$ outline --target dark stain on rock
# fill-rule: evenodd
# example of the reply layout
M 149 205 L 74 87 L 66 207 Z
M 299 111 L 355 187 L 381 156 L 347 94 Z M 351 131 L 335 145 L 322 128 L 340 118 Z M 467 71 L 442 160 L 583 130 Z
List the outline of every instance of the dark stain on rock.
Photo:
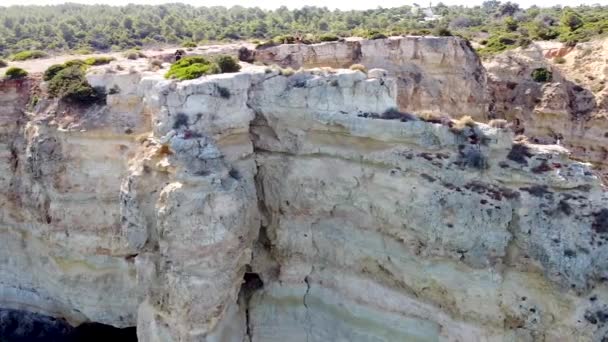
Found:
M 508 155 L 507 156 L 508 159 L 523 165 L 528 165 L 527 157 L 528 158 L 529 158 L 533 156 L 533 155 L 530 151 L 529 147 L 524 144 L 518 143 L 514 144 L 513 144 L 511 149 Z
M 545 159 L 540 164 L 532 169 L 532 172 L 537 173 L 542 173 L 547 172 L 552 170 L 552 168 Z
M 545 197 L 545 195 L 547 195 L 552 196 L 552 192 L 548 191 L 547 186 L 535 185 L 533 186 L 520 188 L 520 190 L 525 191 L 536 197 Z
M 560 211 L 566 215 L 569 216 L 573 213 L 573 210 L 569 203 L 568 204 L 567 200 L 560 200 L 559 204 L 558 202 L 558 207 L 559 211 Z
M 423 173 L 422 172 L 421 177 L 430 182 L 431 182 L 431 183 L 436 181 L 437 180 L 433 177 L 427 174 Z
M 607 234 L 608 232 L 608 208 L 605 208 L 596 213 L 593 213 L 594 218 L 594 222 L 592 224 L 592 229 L 599 234 Z

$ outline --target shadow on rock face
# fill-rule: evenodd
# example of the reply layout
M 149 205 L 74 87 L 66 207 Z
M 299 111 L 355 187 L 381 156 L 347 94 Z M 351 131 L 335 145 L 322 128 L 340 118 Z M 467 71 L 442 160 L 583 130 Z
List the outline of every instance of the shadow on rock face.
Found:
M 112 326 L 93 322 L 83 323 L 77 327 L 73 327 L 65 320 L 44 315 L 19 310 L 5 309 L 0 309 L 0 341 L 5 342 L 93 342 L 99 341 L 126 342 L 137 341 L 136 327 L 122 328 L 116 328 Z

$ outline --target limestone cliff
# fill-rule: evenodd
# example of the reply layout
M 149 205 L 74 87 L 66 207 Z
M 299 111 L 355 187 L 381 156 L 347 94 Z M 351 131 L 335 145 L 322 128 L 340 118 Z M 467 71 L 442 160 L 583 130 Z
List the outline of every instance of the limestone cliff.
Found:
M 139 341 L 572 341 L 604 341 L 608 332 L 608 194 L 589 164 L 569 159 L 570 152 L 562 146 L 515 142 L 513 131 L 468 121 L 424 120 L 397 110 L 401 79 L 387 76 L 390 72 L 312 69 L 286 76 L 271 68 L 248 66 L 241 72 L 178 82 L 164 80 L 159 73 L 119 71 L 114 66 L 94 68 L 88 77 L 92 85 L 114 90 L 105 104 L 79 109 L 44 99 L 33 101 L 28 97 L 41 91 L 35 80 L 3 82 L 0 88 L 1 169 L 0 208 L 0 307 L 27 310 L 65 318 L 73 324 L 90 320 L 120 327 L 137 326 Z
M 491 117 L 506 119 L 513 123 L 516 129 L 537 143 L 559 143 L 570 149 L 576 158 L 592 162 L 605 179 L 608 179 L 608 90 L 605 86 L 608 76 L 608 39 L 595 42 L 580 44 L 575 48 L 565 48 L 546 43 L 536 43 L 525 49 L 519 49 L 498 55 L 485 63 L 488 74 L 488 86 L 492 95 Z M 552 79 L 544 83 L 534 81 L 531 76 L 532 71 L 539 68 L 548 69 L 552 74 Z
M 453 37 L 392 37 L 388 39 L 368 40 L 351 40 L 344 42 L 331 42 L 311 45 L 297 44 L 282 45 L 254 50 L 252 59 L 259 63 L 276 64 L 297 69 L 301 67 L 322 67 L 347 68 L 354 64 L 362 64 L 368 68 L 382 68 L 388 71 L 390 75 L 396 78 L 397 95 L 397 105 L 403 111 L 418 113 L 426 112 L 437 113 L 459 117 L 465 115 L 471 115 L 482 119 L 486 116 L 490 100 L 486 84 L 486 74 L 478 57 L 465 40 Z

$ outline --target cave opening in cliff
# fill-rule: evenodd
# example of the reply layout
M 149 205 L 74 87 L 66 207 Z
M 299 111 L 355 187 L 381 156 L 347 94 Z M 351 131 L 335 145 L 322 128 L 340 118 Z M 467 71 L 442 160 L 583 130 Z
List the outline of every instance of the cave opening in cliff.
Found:
M 70 336 L 69 342 L 91 341 L 96 342 L 104 342 L 108 341 L 119 342 L 138 342 L 137 338 L 136 327 L 117 328 L 109 325 L 93 322 L 83 323 L 75 328 Z
M 63 319 L 21 310 L 5 309 L 0 309 L 0 341 L 5 342 L 103 342 L 111 341 L 114 342 L 134 342 L 138 341 L 135 327 L 118 328 L 113 326 L 95 322 L 89 322 L 83 323 L 75 327 L 71 326 L 67 321 Z

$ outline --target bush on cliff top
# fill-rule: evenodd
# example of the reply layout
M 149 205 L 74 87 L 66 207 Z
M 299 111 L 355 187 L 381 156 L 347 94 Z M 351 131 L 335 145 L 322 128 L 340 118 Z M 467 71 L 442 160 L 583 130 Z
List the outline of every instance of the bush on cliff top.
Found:
M 22 51 L 11 56 L 10 59 L 13 61 L 22 61 L 32 59 L 44 58 L 48 55 L 45 52 L 36 50 L 32 50 L 30 51 Z
M 105 94 L 101 91 L 92 87 L 85 78 L 85 68 L 78 65 L 70 65 L 58 70 L 54 76 L 49 80 L 48 87 L 49 96 L 84 104 L 88 104 L 103 100 Z
M 221 73 L 236 72 L 240 70 L 240 66 L 234 58 L 229 56 L 219 56 L 213 61 L 203 57 L 197 56 L 189 56 L 181 59 L 172 65 L 169 70 L 165 75 L 165 78 L 169 78 L 181 80 L 189 80 L 198 78 L 205 75 L 209 75 Z
M 115 60 L 115 58 L 114 57 L 104 56 L 100 56 L 98 57 L 91 57 L 84 60 L 84 64 L 92 66 L 109 64 L 111 62 Z
M 198 78 L 204 75 L 208 75 L 220 73 L 221 71 L 218 65 L 203 57 L 192 56 L 190 57 L 186 57 L 181 59 L 172 65 L 169 70 L 165 75 L 165 78 L 171 78 L 181 80 L 189 80 Z
M 51 65 L 44 73 L 43 76 L 43 80 L 46 81 L 50 81 L 57 73 L 65 68 L 66 68 L 65 64 L 53 64 L 55 65 Z
M 337 35 L 331 34 L 323 34 L 319 36 L 319 41 L 323 42 L 327 42 L 336 41 L 340 40 L 340 39 Z
M 9 67 L 5 73 L 5 77 L 8 79 L 20 79 L 26 77 L 29 73 L 23 69 L 15 67 Z
M 218 65 L 221 71 L 221 73 L 227 73 L 238 72 L 241 68 L 241 67 L 236 59 L 230 56 L 218 56 L 215 61 Z

